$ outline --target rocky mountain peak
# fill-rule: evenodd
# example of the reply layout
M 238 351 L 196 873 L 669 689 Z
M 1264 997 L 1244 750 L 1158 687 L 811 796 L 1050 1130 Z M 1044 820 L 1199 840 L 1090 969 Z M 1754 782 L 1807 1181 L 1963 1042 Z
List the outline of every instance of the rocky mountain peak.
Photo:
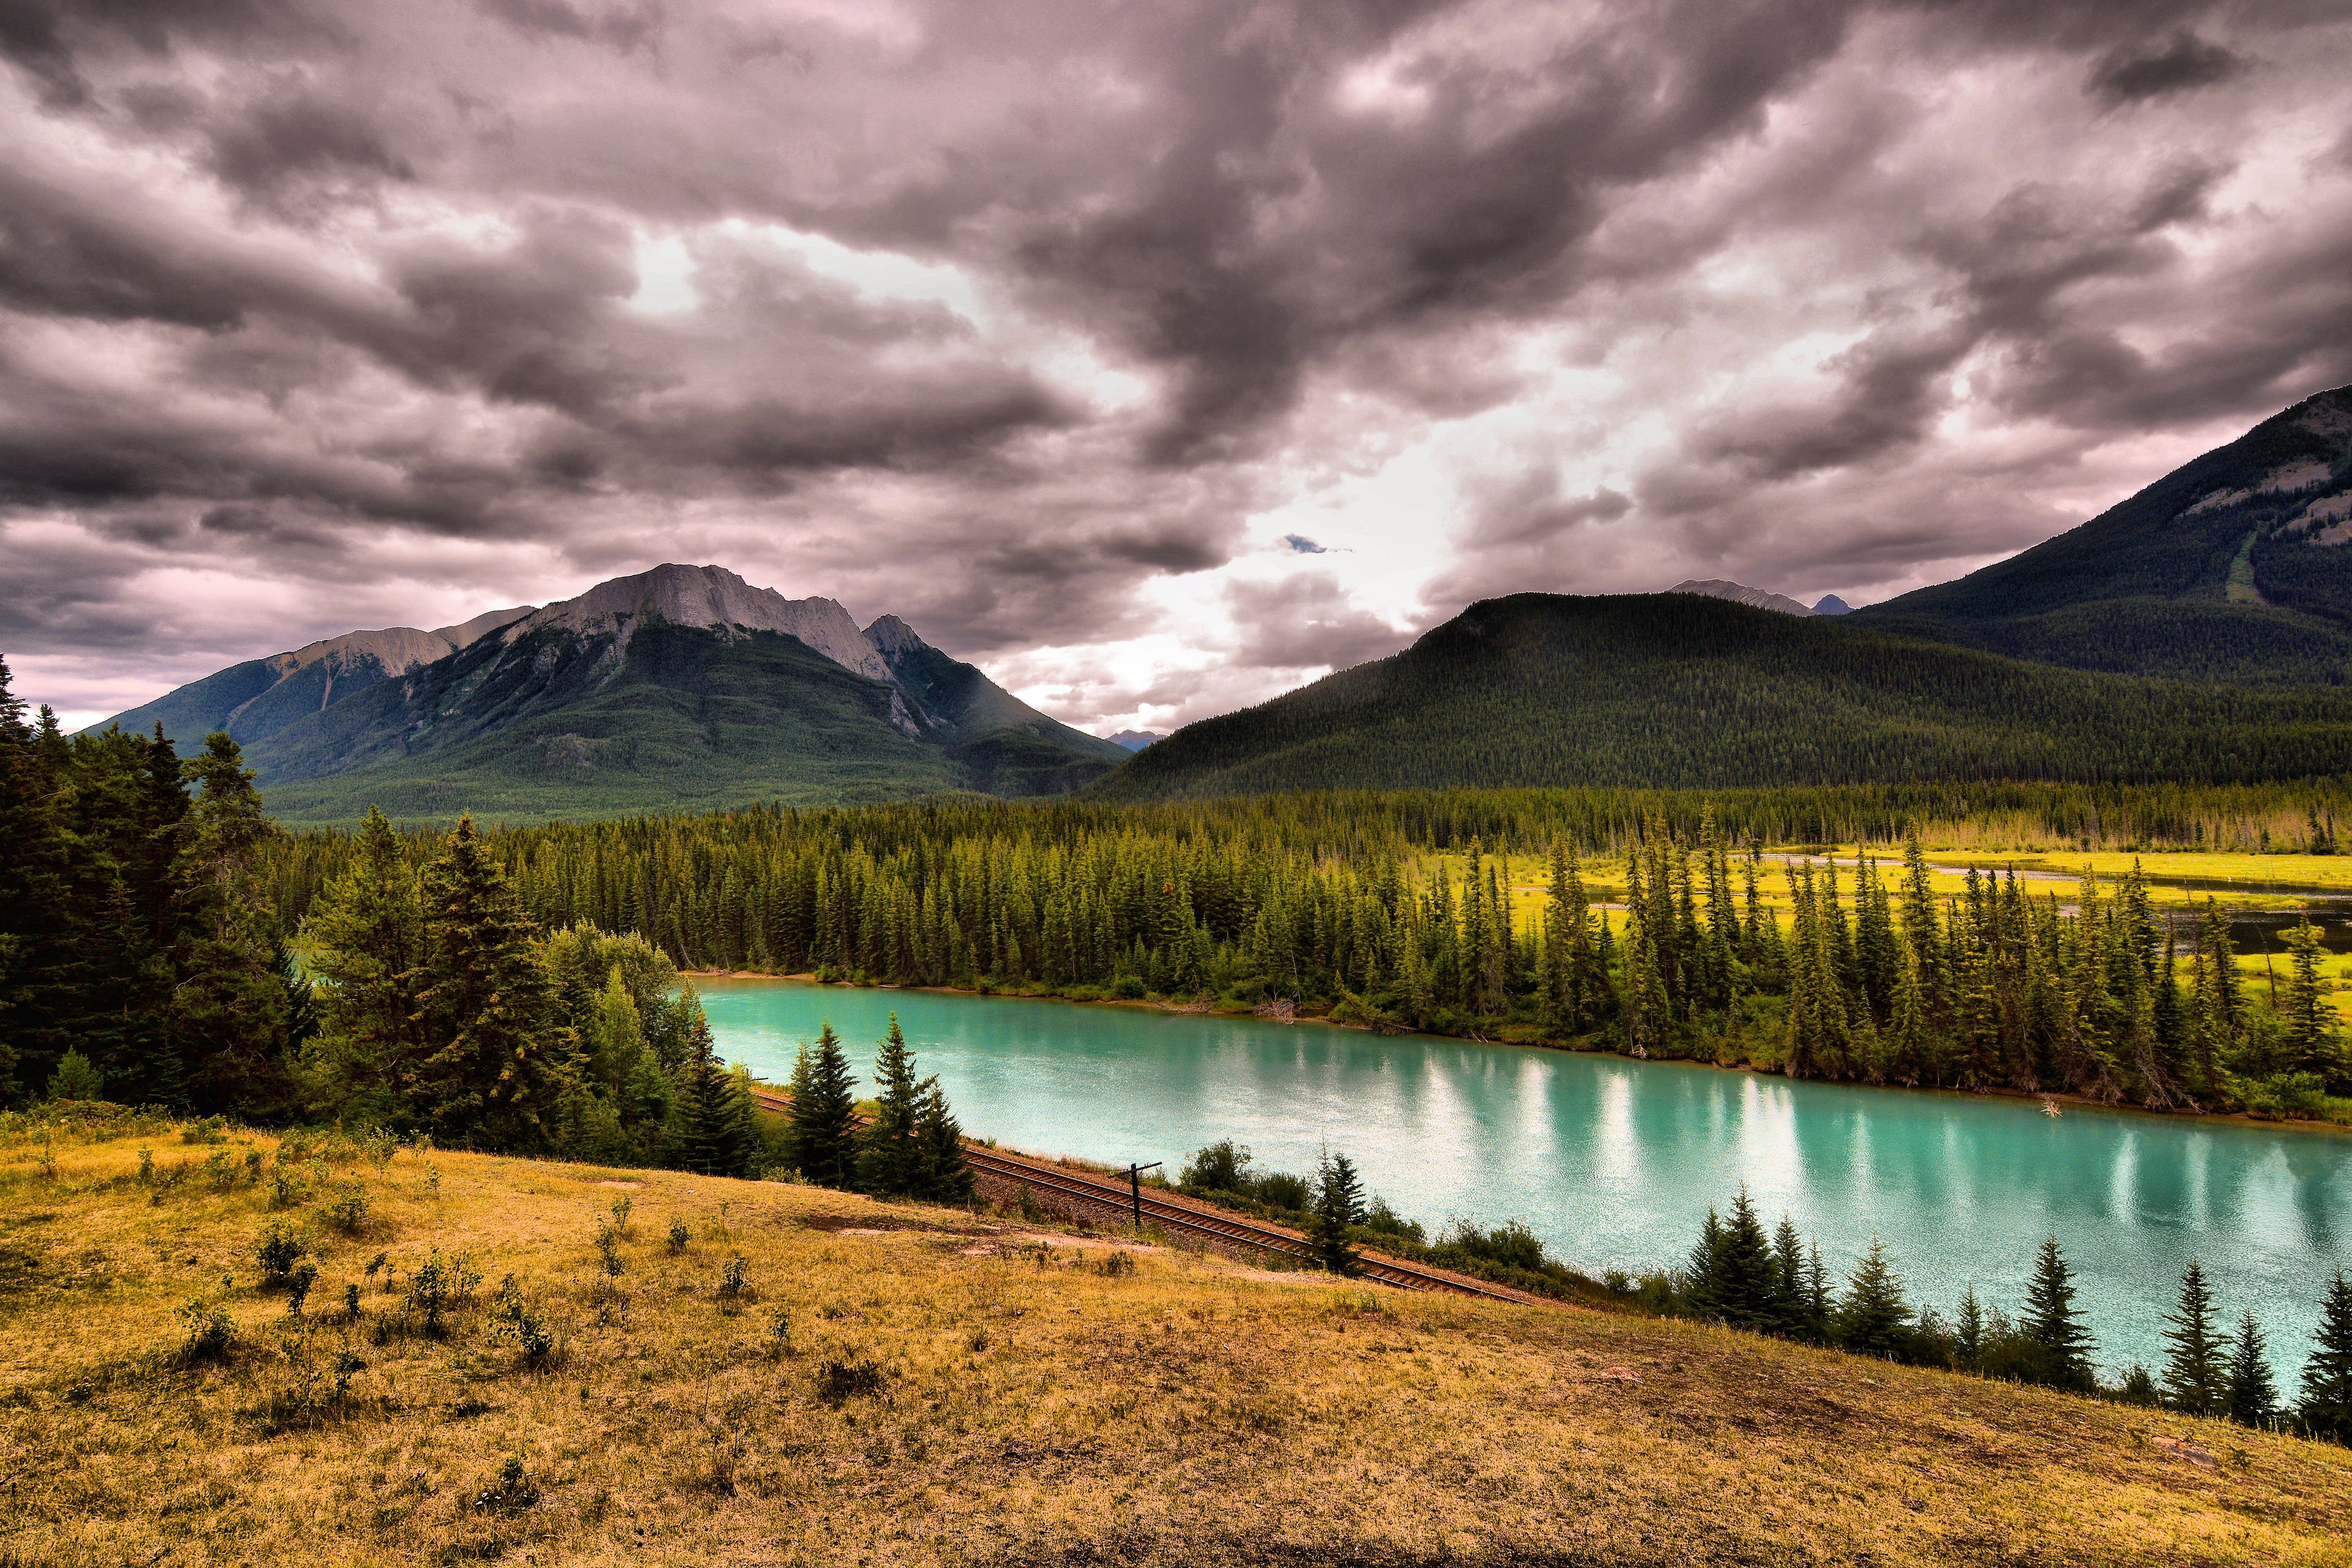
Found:
M 1729 580 L 1713 579 L 1709 580 L 1685 580 L 1665 592 L 1696 595 L 1724 599 L 1755 607 L 1801 617 L 1811 617 L 1822 612 L 1786 595 L 1745 585 Z
M 866 626 L 863 636 L 887 660 L 894 660 L 902 654 L 929 647 L 910 626 L 894 615 L 886 615 Z
M 611 635 L 625 647 L 636 624 L 649 615 L 676 625 L 700 627 L 730 626 L 788 634 L 845 668 L 876 680 L 888 681 L 890 668 L 841 605 L 823 596 L 790 601 L 772 589 L 754 587 L 734 573 L 714 565 L 670 564 L 597 584 L 575 598 L 548 605 L 507 629 L 508 641 L 546 626 Z

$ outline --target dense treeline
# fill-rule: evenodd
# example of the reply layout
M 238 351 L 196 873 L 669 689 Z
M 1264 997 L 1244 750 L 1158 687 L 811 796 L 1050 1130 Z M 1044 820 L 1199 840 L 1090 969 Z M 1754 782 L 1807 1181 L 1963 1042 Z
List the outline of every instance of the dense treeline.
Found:
M 66 739 L 47 709 L 31 724 L 0 663 L 0 1097 L 37 1096 L 50 1088 L 88 1099 L 102 1085 L 120 1099 L 207 1110 L 281 1106 L 289 1090 L 283 1063 L 313 1029 L 307 986 L 296 976 L 275 911 L 251 874 L 255 855 L 277 835 L 232 741 L 216 734 L 194 758 L 182 759 L 160 731 L 147 739 L 117 731 Z
M 2135 877 L 2110 896 L 2087 884 L 2072 910 L 2009 877 L 1972 876 L 1960 895 L 1938 898 L 1915 840 L 1897 876 L 1867 857 L 1857 868 L 1787 868 L 1760 857 L 1762 826 L 1869 828 L 1891 837 L 1903 806 L 1969 806 L 1967 797 L 1892 789 L 1656 797 L 1603 791 L 1464 796 L 1318 796 L 1123 808 L 1080 802 L 1031 807 L 967 801 L 826 811 L 772 810 L 513 829 L 483 839 L 509 868 L 523 905 L 541 925 L 637 931 L 678 967 L 747 968 L 902 984 L 1040 987 L 1078 996 L 1155 994 L 1329 1007 L 1343 1023 L 1613 1046 L 1643 1055 L 1706 1058 L 1809 1076 L 1899 1084 L 2075 1092 L 2161 1108 L 2306 1110 L 2351 1079 L 2307 930 L 2277 995 L 2245 996 L 2218 914 L 2178 943 Z M 2095 812 L 2101 824 L 2168 818 L 2197 827 L 2231 812 L 2302 826 L 2307 847 L 2332 845 L 2335 799 L 2323 792 L 1985 790 L 1984 811 Z M 311 834 L 273 850 L 275 896 L 291 915 L 351 859 L 350 837 Z M 1785 889 L 1796 912 L 1786 928 L 1764 896 Z M 1494 828 L 1505 850 L 1487 853 L 1477 829 Z M 1717 808 L 1747 837 L 1736 850 Z M 1514 889 L 1533 876 L 1548 896 Z
M 1685 594 L 1594 598 L 1524 595 L 1476 604 L 1401 654 L 1339 673 L 1257 707 L 1195 723 L 1141 752 L 1095 789 L 1121 799 L 1168 798 L 1302 789 L 1565 785 L 1742 786 L 2033 779 L 2091 783 L 2267 782 L 2352 772 L 2352 692 L 2337 687 L 2248 688 L 2088 674 L 1885 635 L 1842 617 L 1799 618 Z
M 0 668 L 0 1095 L 163 1106 L 257 1121 L 341 1121 L 485 1148 L 742 1175 L 798 1164 L 862 1190 L 952 1198 L 961 1190 L 956 1126 L 935 1080 L 918 1081 L 897 1030 L 881 1045 L 878 1106 L 857 1156 L 837 1172 L 793 1129 L 766 1129 L 754 1112 L 745 1075 L 720 1066 L 698 1000 L 670 956 L 637 932 L 615 935 L 583 921 L 541 922 L 523 906 L 505 868 L 469 820 L 446 834 L 405 839 L 373 814 L 298 912 L 267 896 L 268 851 L 286 849 L 230 737 L 215 732 L 195 759 L 183 761 L 164 734 L 63 737 L 47 710 L 29 724 Z

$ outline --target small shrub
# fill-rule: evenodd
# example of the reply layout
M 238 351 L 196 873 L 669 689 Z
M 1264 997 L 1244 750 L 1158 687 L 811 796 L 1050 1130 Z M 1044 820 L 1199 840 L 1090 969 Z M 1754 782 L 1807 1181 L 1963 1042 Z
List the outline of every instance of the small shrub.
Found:
M 1016 1203 L 1019 1213 L 1024 1220 L 1034 1223 L 1045 1218 L 1045 1211 L 1026 1183 L 1021 1183 L 1017 1189 Z
M 683 1219 L 673 1219 L 667 1233 L 667 1251 L 672 1256 L 682 1255 L 688 1248 L 691 1240 L 691 1230 Z
M 425 1178 L 425 1187 L 428 1196 L 437 1199 L 440 1194 L 441 1173 L 436 1166 L 428 1163 Z
M 267 1226 L 255 1244 L 254 1256 L 262 1271 L 264 1288 L 288 1286 L 296 1268 L 309 1254 L 310 1248 L 292 1225 L 283 1220 L 275 1220 Z
M 216 1149 L 206 1157 L 203 1168 L 205 1177 L 215 1193 L 226 1193 L 234 1189 L 238 1184 L 239 1169 L 236 1162 L 227 1151 Z
M 364 1277 L 372 1283 L 380 1270 L 384 1270 L 387 1261 L 387 1252 L 381 1250 L 364 1265 Z M 389 1278 L 387 1274 L 387 1285 L 389 1285 Z
M 398 1141 L 389 1131 L 376 1128 L 364 1134 L 362 1140 L 362 1148 L 365 1156 L 381 1174 L 386 1173 L 398 1150 Z
M 315 1264 L 306 1260 L 293 1267 L 286 1277 L 289 1313 L 297 1316 L 301 1315 L 309 1294 L 318 1278 L 318 1269 Z
M 226 1141 L 225 1122 L 218 1115 L 184 1125 L 181 1131 L 181 1141 L 186 1144 L 215 1144 Z
M 509 1516 L 528 1510 L 541 1500 L 541 1490 L 529 1476 L 520 1454 L 508 1456 L 496 1482 L 475 1496 L 473 1503 L 478 1510 Z
M 258 1150 L 247 1150 L 244 1159 L 244 1180 L 247 1185 L 258 1185 L 263 1173 L 263 1159 Z
M 421 1328 L 429 1337 L 439 1338 L 446 1336 L 446 1316 L 449 1311 L 468 1303 L 480 1278 L 471 1270 L 464 1255 L 446 1258 L 437 1247 L 410 1274 L 404 1310 L 421 1316 Z
M 792 1319 L 788 1310 L 779 1309 L 772 1313 L 771 1321 L 772 1345 L 777 1353 L 788 1356 L 793 1353 L 792 1331 Z
M 829 1359 L 820 1369 L 816 1380 L 818 1395 L 828 1404 L 838 1405 L 852 1397 L 878 1395 L 886 1386 L 886 1376 L 878 1365 L 869 1359 L 852 1363 Z
M 633 1199 L 625 1194 L 614 1197 L 610 1205 L 614 1230 L 624 1236 L 627 1235 L 633 1206 Z
M 327 1210 L 328 1224 L 342 1235 L 354 1237 L 361 1233 L 369 1216 L 370 1202 L 364 1187 L 357 1182 L 351 1182 L 341 1187 L 335 1201 Z
M 980 1329 L 974 1329 L 967 1336 L 967 1347 L 974 1354 L 984 1352 L 988 1349 L 990 1342 L 986 1331 Z
M 356 1323 L 361 1314 L 361 1290 L 357 1283 L 346 1284 L 343 1298 L 343 1319 L 348 1323 Z
M 136 1179 L 141 1187 L 152 1185 L 154 1179 L 153 1151 L 149 1148 L 141 1148 L 139 1152 L 139 1165 Z
M 235 1340 L 235 1325 L 226 1308 L 215 1300 L 193 1297 L 174 1312 L 183 1331 L 183 1342 L 173 1359 L 179 1366 L 188 1367 L 225 1359 Z
M 723 1267 L 721 1279 L 717 1292 L 723 1308 L 730 1312 L 740 1309 L 740 1304 L 751 1297 L 751 1292 L 748 1283 L 748 1259 L 739 1251 L 731 1256 Z
M 1115 1250 L 1105 1257 L 1099 1265 L 1100 1272 L 1107 1278 L 1122 1278 L 1133 1275 L 1136 1269 L 1136 1258 L 1125 1250 Z
M 502 1282 L 494 1310 L 495 1321 L 490 1333 L 493 1342 L 514 1345 L 525 1364 L 538 1370 L 552 1363 L 558 1342 L 544 1313 L 527 1298 L 511 1273 Z
M 625 1263 L 619 1253 L 617 1233 L 608 1225 L 600 1225 L 595 1239 L 595 1246 L 599 1254 L 602 1271 L 609 1279 L 618 1279 L 625 1271 Z
M 307 1184 L 299 1173 L 281 1167 L 272 1176 L 268 1206 L 273 1210 L 288 1210 L 298 1206 L 305 1200 Z

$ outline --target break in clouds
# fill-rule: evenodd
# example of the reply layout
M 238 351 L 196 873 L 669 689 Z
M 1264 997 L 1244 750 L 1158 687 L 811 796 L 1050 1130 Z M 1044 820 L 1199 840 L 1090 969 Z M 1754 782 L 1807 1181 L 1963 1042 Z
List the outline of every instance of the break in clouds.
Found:
M 90 719 L 228 663 L 352 627 L 446 623 L 665 561 L 719 562 L 788 594 L 837 596 L 863 621 L 888 611 L 1073 722 L 1168 728 L 1388 651 L 1477 596 L 1517 591 L 1645 592 L 1696 575 L 1862 603 L 1954 574 L 2068 527 L 2291 401 L 2352 378 L 2352 25 L 2334 0 L 1410 4 L 887 4 L 880 0 L 0 0 L 0 642 L 26 696 Z

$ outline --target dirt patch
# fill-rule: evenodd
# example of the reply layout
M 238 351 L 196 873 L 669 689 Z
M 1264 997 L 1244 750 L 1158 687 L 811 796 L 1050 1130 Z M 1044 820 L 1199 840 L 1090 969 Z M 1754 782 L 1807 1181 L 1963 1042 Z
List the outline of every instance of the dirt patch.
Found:
M 871 1237 L 903 1231 L 910 1231 L 951 1236 L 993 1237 L 1001 1233 L 983 1226 L 944 1226 L 915 1218 L 884 1215 L 812 1215 L 800 1217 L 800 1227 L 827 1234 Z

